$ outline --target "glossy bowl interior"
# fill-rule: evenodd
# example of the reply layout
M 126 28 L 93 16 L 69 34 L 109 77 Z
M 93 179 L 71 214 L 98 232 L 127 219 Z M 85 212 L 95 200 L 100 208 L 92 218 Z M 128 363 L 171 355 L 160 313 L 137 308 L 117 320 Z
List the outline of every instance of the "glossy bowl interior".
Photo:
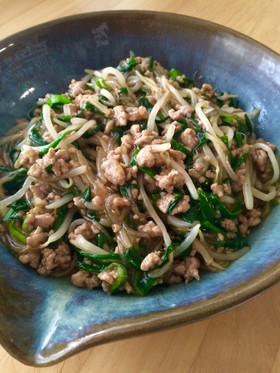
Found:
M 240 105 L 248 111 L 256 107 L 261 110 L 257 130 L 260 135 L 280 146 L 280 113 L 279 109 L 280 91 L 280 57 L 267 48 L 248 38 L 223 27 L 201 20 L 173 14 L 137 11 L 121 11 L 85 14 L 54 21 L 14 35 L 0 42 L 0 126 L 2 134 L 13 125 L 16 118 L 22 118 L 33 107 L 36 100 L 47 92 L 66 91 L 69 80 L 83 76 L 83 68 L 101 68 L 110 65 L 114 66 L 132 50 L 138 55 L 152 56 L 168 68 L 176 67 L 195 79 L 195 83 L 209 82 L 221 91 L 226 90 L 240 95 Z M 279 209 L 275 208 L 271 214 L 253 233 L 251 240 L 252 250 L 221 273 L 203 273 L 200 282 L 194 281 L 188 285 L 180 285 L 157 288 L 148 297 L 143 297 L 120 294 L 109 296 L 98 290 L 91 291 L 74 288 L 67 279 L 42 278 L 28 268 L 21 265 L 9 252 L 0 246 L 0 340 L 4 347 L 18 359 L 27 364 L 40 366 L 51 364 L 87 347 L 111 340 L 194 321 L 220 312 L 249 299 L 280 280 L 280 236 Z

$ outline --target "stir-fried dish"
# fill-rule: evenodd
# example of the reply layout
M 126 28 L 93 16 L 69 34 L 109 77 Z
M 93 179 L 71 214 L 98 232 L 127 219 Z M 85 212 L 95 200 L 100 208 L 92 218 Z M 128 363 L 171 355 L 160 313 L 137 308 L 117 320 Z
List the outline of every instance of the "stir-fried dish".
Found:
M 86 76 L 80 81 L 72 80 L 66 93 L 49 94 L 39 99 L 29 119 L 18 120 L 15 126 L 0 139 L 0 158 L 1 184 L 0 193 L 1 235 L 4 245 L 16 255 L 20 262 L 31 267 L 43 276 L 69 276 L 73 285 L 92 289 L 98 287 L 111 294 L 120 291 L 145 295 L 157 284 L 174 284 L 199 279 L 200 270 L 218 271 L 227 268 L 232 261 L 247 253 L 249 249 L 248 237 L 253 227 L 259 224 L 277 200 L 279 172 L 274 145 L 256 136 L 252 119 L 256 112 L 247 113 L 238 108 L 237 97 L 227 92 L 216 93 L 210 84 L 203 84 L 201 88 L 195 87 L 191 79 L 174 68 L 168 71 L 159 62 L 132 54 L 115 68 L 107 67 L 100 70 L 86 70 Z

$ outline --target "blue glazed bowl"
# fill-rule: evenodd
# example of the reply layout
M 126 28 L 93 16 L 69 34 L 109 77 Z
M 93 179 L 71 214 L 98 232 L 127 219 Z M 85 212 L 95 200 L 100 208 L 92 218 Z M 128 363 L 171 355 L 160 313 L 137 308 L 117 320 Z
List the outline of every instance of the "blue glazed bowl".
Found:
M 84 68 L 99 68 L 110 65 L 116 66 L 120 59 L 128 56 L 130 49 L 139 55 L 152 56 L 168 68 L 176 67 L 195 79 L 195 83 L 209 82 L 219 91 L 227 90 L 240 95 L 240 104 L 245 110 L 260 109 L 261 113 L 257 130 L 259 135 L 280 146 L 280 57 L 264 46 L 240 34 L 209 22 L 173 14 L 136 11 L 121 11 L 86 14 L 62 19 L 38 26 L 12 36 L 0 42 L 0 126 L 2 134 L 13 125 L 16 118 L 24 117 L 33 106 L 36 99 L 48 92 L 64 91 L 72 78 L 81 78 Z M 203 273 L 200 281 L 194 281 L 188 285 L 179 285 L 157 288 L 147 297 L 118 294 L 110 296 L 98 290 L 91 291 L 74 288 L 67 279 L 42 278 L 28 268 L 23 266 L 4 248 L 0 246 L 0 340 L 4 347 L 15 357 L 26 364 L 39 366 L 52 364 L 87 347 L 136 334 L 169 327 L 211 316 L 249 299 L 280 280 L 280 234 L 279 209 L 275 208 L 270 215 L 253 233 L 250 241 L 252 249 L 247 255 L 234 263 L 222 273 Z

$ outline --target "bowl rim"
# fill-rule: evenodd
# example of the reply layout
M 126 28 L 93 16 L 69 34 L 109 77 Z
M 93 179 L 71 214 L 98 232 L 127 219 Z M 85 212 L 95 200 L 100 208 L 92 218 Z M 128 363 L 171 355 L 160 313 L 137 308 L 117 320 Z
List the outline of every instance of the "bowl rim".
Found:
M 271 265 L 268 269 L 246 282 L 219 294 L 192 304 L 177 307 L 177 308 L 154 312 L 150 314 L 138 316 L 108 323 L 97 328 L 85 338 L 85 337 L 75 340 L 75 348 L 70 343 L 59 347 L 59 355 L 57 352 L 50 356 L 48 361 L 43 363 L 38 363 L 34 357 L 23 357 L 15 352 L 9 341 L 6 340 L 4 335 L 0 332 L 0 343 L 12 356 L 26 364 L 34 366 L 47 366 L 52 365 L 85 349 L 96 345 L 120 339 L 161 330 L 201 320 L 213 316 L 231 309 L 236 306 L 248 301 L 280 282 L 280 261 Z M 101 17 L 115 17 L 120 14 L 165 17 L 181 18 L 183 20 L 188 20 L 191 25 L 195 24 L 207 28 L 211 27 L 219 32 L 223 32 L 255 45 L 261 48 L 271 55 L 280 59 L 280 54 L 271 48 L 247 35 L 226 26 L 207 20 L 179 13 L 147 10 L 126 10 L 111 10 L 92 12 L 80 13 L 54 19 L 46 22 L 40 23 L 7 36 L 0 40 L 0 46 L 19 37 L 23 37 L 36 31 L 67 22 Z

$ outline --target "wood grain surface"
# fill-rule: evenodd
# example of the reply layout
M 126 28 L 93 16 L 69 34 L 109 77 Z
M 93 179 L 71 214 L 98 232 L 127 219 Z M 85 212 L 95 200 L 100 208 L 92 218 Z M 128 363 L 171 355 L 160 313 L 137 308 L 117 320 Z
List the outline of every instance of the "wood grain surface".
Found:
M 0 373 L 84 373 L 99 372 L 104 373 L 149 372 L 232 373 L 280 373 L 280 283 L 258 297 L 238 307 L 203 321 L 169 330 L 136 337 L 91 348 L 53 366 L 45 368 L 34 368 L 23 365 L 10 356 L 0 346 Z M 118 1 L 72 0 L 63 1 L 37 0 L 0 0 L 0 39 L 34 25 L 67 15 L 102 10 L 133 9 L 154 10 L 178 13 L 203 18 L 227 26 L 250 36 L 280 53 L 280 0 L 184 0 L 180 1 L 154 0 L 122 0 Z

